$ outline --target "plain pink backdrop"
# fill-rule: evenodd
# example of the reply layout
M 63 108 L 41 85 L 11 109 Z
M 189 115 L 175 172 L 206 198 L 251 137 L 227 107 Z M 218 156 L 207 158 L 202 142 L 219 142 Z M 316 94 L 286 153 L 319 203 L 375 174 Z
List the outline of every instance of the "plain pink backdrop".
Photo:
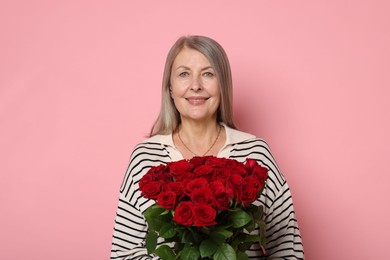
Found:
M 388 1 L 356 0 L 313 1 L 309 0 L 287 1 L 150 1 L 111 0 L 101 1 L 26 1 L 0 1 L 0 259 L 108 259 L 119 188 L 133 147 L 146 136 L 159 110 L 162 72 L 167 51 L 179 36 L 189 34 L 207 35 L 219 41 L 227 51 L 232 65 L 235 88 L 235 116 L 240 128 L 264 138 L 269 144 L 291 187 L 306 252 L 306 260 L 349 259 L 389 259 L 388 234 L 390 227 L 389 193 L 390 117 L 390 32 L 390 5 Z

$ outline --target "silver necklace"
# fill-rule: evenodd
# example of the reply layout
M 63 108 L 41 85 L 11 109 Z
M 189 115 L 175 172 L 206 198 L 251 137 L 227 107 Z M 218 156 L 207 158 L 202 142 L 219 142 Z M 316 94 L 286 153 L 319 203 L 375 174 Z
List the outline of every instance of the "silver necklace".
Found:
M 219 127 L 218 134 L 216 138 L 212 144 L 206 152 L 202 155 L 201 156 L 204 156 L 213 148 L 217 141 L 220 135 L 222 127 L 220 125 Z M 197 154 L 192 151 L 183 141 L 180 135 L 180 130 L 179 128 L 178 135 L 178 136 L 181 142 L 186 149 L 190 152 L 196 156 L 200 156 L 200 155 Z

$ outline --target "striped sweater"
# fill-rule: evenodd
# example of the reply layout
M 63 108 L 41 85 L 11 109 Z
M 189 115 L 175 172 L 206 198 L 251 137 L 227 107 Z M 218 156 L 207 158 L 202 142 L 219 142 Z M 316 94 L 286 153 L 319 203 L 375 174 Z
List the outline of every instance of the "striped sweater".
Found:
M 255 245 L 246 252 L 250 259 L 304 259 L 303 247 L 289 187 L 284 177 L 280 172 L 271 154 L 267 144 L 262 140 L 254 136 L 228 127 L 224 125 L 226 133 L 226 143 L 217 156 L 234 159 L 244 163 L 246 158 L 253 158 L 260 164 L 268 168 L 268 177 L 265 188 L 260 198 L 256 201 L 257 205 L 264 205 L 267 244 L 266 248 L 267 256 L 263 255 L 261 249 Z M 152 167 L 160 164 L 183 159 L 181 153 L 176 149 L 171 135 L 156 135 L 137 145 L 132 154 L 120 191 L 117 213 L 113 233 L 111 259 L 160 259 L 157 257 L 146 254 L 145 239 L 147 232 L 147 225 L 142 213 L 155 201 L 143 198 L 139 190 L 138 183 L 143 175 Z

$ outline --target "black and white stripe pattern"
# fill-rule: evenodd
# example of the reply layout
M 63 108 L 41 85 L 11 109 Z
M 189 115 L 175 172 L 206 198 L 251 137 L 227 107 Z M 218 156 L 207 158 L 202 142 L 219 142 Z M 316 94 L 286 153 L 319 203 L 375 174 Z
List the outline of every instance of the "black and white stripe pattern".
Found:
M 268 256 L 263 256 L 259 247 L 252 247 L 247 253 L 250 259 L 304 259 L 303 247 L 295 214 L 291 195 L 288 185 L 284 177 L 280 172 L 271 154 L 267 144 L 262 140 L 250 135 L 225 127 L 228 141 L 218 156 L 231 158 L 243 162 L 248 158 L 252 158 L 269 169 L 269 176 L 263 194 L 256 203 L 264 206 L 266 226 L 267 246 L 266 251 Z M 155 136 L 136 146 L 131 156 L 130 162 L 120 190 L 120 194 L 115 222 L 112 245 L 111 259 L 159 259 L 156 257 L 147 255 L 144 241 L 147 231 L 147 226 L 142 213 L 155 202 L 143 198 L 138 188 L 138 183 L 143 175 L 153 166 L 182 159 L 172 143 L 172 139 L 165 136 Z

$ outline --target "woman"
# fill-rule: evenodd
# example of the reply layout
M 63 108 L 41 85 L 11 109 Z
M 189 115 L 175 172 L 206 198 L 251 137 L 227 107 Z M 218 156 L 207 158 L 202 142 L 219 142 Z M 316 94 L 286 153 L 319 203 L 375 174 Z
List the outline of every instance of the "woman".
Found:
M 262 165 L 269 169 L 266 187 L 257 203 L 264 205 L 267 241 L 266 256 L 262 255 L 260 247 L 254 247 L 246 252 L 253 259 L 304 259 L 303 249 L 297 221 L 295 217 L 292 200 L 288 185 L 279 170 L 266 143 L 262 140 L 252 135 L 236 130 L 233 120 L 232 105 L 232 81 L 230 67 L 227 57 L 222 47 L 212 39 L 202 36 L 180 37 L 169 52 L 166 62 L 163 78 L 161 111 L 150 133 L 150 137 L 135 147 L 121 188 L 114 230 L 111 255 L 111 259 L 154 259 L 146 254 L 145 241 L 147 226 L 142 213 L 155 202 L 142 197 L 138 188 L 138 182 L 150 167 L 169 162 L 199 156 L 210 155 L 235 159 L 242 162 L 247 158 L 254 158 Z

